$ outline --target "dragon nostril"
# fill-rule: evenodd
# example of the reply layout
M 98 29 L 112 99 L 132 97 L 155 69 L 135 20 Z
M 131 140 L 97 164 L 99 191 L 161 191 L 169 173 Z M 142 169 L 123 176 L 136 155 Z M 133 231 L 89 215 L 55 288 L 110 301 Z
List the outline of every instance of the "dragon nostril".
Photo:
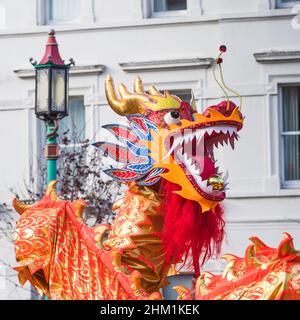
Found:
M 176 119 L 178 119 L 180 115 L 179 112 L 175 111 L 172 111 L 171 114 L 172 117 Z

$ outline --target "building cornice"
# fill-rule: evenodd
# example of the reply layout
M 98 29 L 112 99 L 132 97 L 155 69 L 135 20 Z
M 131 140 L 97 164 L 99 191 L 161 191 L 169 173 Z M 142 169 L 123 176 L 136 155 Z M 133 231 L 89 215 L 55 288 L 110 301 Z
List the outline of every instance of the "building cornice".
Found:
M 253 54 L 255 59 L 259 63 L 265 64 L 276 63 L 277 63 L 300 62 L 300 51 L 276 51 L 271 50 L 273 51 L 268 51 L 256 53 Z
M 137 19 L 133 21 L 115 21 L 96 23 L 64 25 L 57 25 L 51 26 L 59 33 L 66 33 L 83 32 L 110 29 L 126 29 L 158 26 L 199 24 L 235 22 L 242 21 L 240 22 L 283 19 L 286 20 L 296 16 L 297 14 L 292 12 L 290 9 L 275 9 L 273 10 L 268 10 L 257 12 L 247 12 L 227 14 L 212 14 L 192 16 L 183 16 L 173 17 L 155 18 Z M 48 25 L 40 25 L 38 26 L 19 29 L 4 29 L 0 30 L 0 37 L 12 37 L 36 35 L 43 35 L 48 31 L 49 27 Z
M 73 76 L 81 76 L 100 75 L 104 70 L 105 66 L 103 65 L 86 65 L 82 66 L 78 65 L 80 66 L 75 66 L 70 69 L 69 74 Z M 19 78 L 24 79 L 30 79 L 35 77 L 35 70 L 32 68 L 28 69 L 18 69 L 14 70 L 14 72 Z
M 182 59 L 155 60 L 135 62 L 124 62 L 119 64 L 123 71 L 128 72 L 140 72 L 162 70 L 176 70 L 185 69 L 183 70 L 192 69 L 205 69 L 209 67 L 213 64 L 214 60 L 213 58 L 180 58 Z

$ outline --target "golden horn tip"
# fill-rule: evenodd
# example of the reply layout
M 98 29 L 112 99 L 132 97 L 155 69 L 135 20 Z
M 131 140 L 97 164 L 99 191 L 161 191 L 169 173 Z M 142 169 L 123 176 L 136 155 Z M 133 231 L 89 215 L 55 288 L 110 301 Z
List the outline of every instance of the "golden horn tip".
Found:
M 112 109 L 114 111 L 118 114 L 122 116 L 130 114 L 141 113 L 145 113 L 145 107 L 144 102 L 150 102 L 150 98 L 145 94 L 141 94 L 142 88 L 142 84 L 137 85 L 136 88 L 138 92 L 130 93 L 126 86 L 122 82 L 119 86 L 119 90 L 120 99 L 117 96 L 112 77 L 108 75 L 105 82 L 105 92 L 107 100 L 109 105 Z
M 149 92 L 150 94 L 156 96 L 154 95 L 161 96 L 163 95 L 158 91 L 160 90 L 156 90 L 158 89 L 152 84 L 149 88 Z
M 34 204 L 28 205 L 16 198 L 14 198 L 12 202 L 12 204 L 14 208 L 20 215 L 24 213 L 27 210 L 31 208 Z
M 113 79 L 111 75 L 109 75 L 111 74 L 107 75 L 105 81 L 113 81 Z
M 135 290 L 141 290 L 141 277 L 142 277 L 140 272 L 136 270 L 134 270 L 130 275 L 134 291 Z
M 142 94 L 146 93 L 144 91 L 144 88 L 142 80 L 139 76 L 136 76 L 136 77 L 134 81 L 134 91 L 137 93 Z
M 85 206 L 86 208 L 87 203 L 83 199 L 79 199 L 72 202 L 72 203 L 75 210 L 75 215 L 78 217 L 82 217 L 84 210 Z
M 50 182 L 47 187 L 46 191 L 46 195 L 49 196 L 56 188 L 56 186 L 58 182 L 58 180 L 54 180 Z
M 58 182 L 58 180 L 54 180 L 50 182 L 47 187 L 45 195 L 48 196 L 50 196 L 51 200 L 55 201 L 60 200 L 57 194 L 56 186 Z
M 188 293 L 190 290 L 185 287 L 180 285 L 177 285 L 172 287 L 173 289 L 174 290 L 179 293 Z

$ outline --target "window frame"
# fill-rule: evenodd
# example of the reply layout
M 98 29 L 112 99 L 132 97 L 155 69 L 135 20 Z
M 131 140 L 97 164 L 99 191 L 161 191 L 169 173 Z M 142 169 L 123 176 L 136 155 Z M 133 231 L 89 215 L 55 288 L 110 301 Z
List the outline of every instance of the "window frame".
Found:
M 82 100 L 83 104 L 84 113 L 85 121 L 84 127 L 82 133 L 83 133 L 83 137 L 82 141 L 86 140 L 87 139 L 86 128 L 86 107 L 84 103 L 84 96 L 82 95 L 71 95 L 73 96 L 69 96 L 68 101 L 68 105 L 69 111 L 70 113 L 70 104 L 71 100 Z M 79 147 L 83 144 L 81 142 L 73 143 L 72 142 L 67 146 L 64 145 L 59 142 L 59 148 L 63 149 L 67 149 L 73 147 Z M 72 128 L 69 129 L 72 130 Z
M 292 1 L 288 3 L 284 3 L 280 0 L 275 0 L 275 6 L 277 9 L 281 9 L 290 8 L 296 5 L 299 5 L 300 3 L 300 1 Z
M 151 14 L 151 18 L 160 18 L 169 17 L 186 16 L 188 13 L 188 0 L 184 0 L 186 1 L 186 9 L 184 10 L 177 10 L 167 11 L 155 12 L 154 9 L 154 0 L 151 0 L 150 8 Z
M 192 89 L 190 88 L 186 89 L 171 89 L 167 91 L 172 95 L 178 96 L 180 99 L 180 96 L 186 95 L 190 95 L 190 99 L 192 99 Z M 184 100 L 187 101 L 189 104 L 190 102 L 190 100 Z
M 68 152 L 70 149 L 70 152 L 75 152 L 76 149 L 81 147 L 85 144 L 84 143 L 83 141 L 87 139 L 86 124 L 86 106 L 84 102 L 84 95 L 73 95 L 69 96 L 69 105 L 68 107 L 70 111 L 70 101 L 73 100 L 82 100 L 83 104 L 84 114 L 85 119 L 84 123 L 83 134 L 83 138 L 82 142 L 77 142 L 73 143 L 71 140 L 70 144 L 66 145 L 62 144 L 60 139 L 61 137 L 60 135 L 58 138 L 58 144 L 60 152 Z M 60 160 L 60 156 L 57 162 L 57 169 L 60 173 L 61 171 L 61 166 L 60 168 L 61 163 Z M 88 156 L 88 154 L 86 154 L 86 159 Z
M 70 20 L 58 21 L 54 20 L 50 20 L 49 15 L 49 0 L 40 0 L 39 6 L 40 16 L 40 24 L 45 25 L 68 25 L 77 24 L 81 22 L 81 15 L 82 9 L 81 7 L 80 11 L 78 18 Z M 82 0 L 78 0 L 80 5 L 81 6 Z
M 300 179 L 298 180 L 286 180 L 285 177 L 285 167 L 284 146 L 284 137 L 290 135 L 299 135 L 300 137 L 300 131 L 283 131 L 283 88 L 288 87 L 300 86 L 300 82 L 296 82 L 294 83 L 280 83 L 279 86 L 279 96 L 278 94 L 279 102 L 279 130 L 280 162 L 281 187 L 284 189 L 300 189 Z
M 38 132 L 37 130 L 38 142 L 42 150 L 45 146 L 46 142 L 46 127 L 43 121 L 39 121 L 38 124 Z M 87 139 L 87 133 L 86 126 L 87 128 L 86 113 L 86 106 L 84 103 L 84 95 L 71 95 L 73 96 L 69 96 L 69 104 L 68 108 L 70 108 L 70 101 L 73 99 L 82 99 L 83 103 L 84 110 L 85 116 L 85 125 L 83 129 L 83 141 Z M 66 146 L 61 143 L 60 138 L 62 136 L 59 136 L 58 141 L 58 145 L 60 149 L 67 149 L 73 147 L 79 147 L 83 144 L 81 143 L 70 143 L 70 144 Z M 43 155 L 43 152 L 40 154 Z

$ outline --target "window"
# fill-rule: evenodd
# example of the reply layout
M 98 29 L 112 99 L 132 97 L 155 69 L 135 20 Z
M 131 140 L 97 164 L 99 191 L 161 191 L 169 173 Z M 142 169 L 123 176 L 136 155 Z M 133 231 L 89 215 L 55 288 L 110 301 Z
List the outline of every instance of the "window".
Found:
M 277 0 L 276 3 L 277 8 L 286 8 L 291 7 L 297 4 L 300 4 L 300 1 L 290 0 Z
M 300 187 L 300 85 L 291 85 L 287 86 L 283 86 L 281 89 L 282 109 L 281 125 L 282 155 L 283 164 L 282 169 L 283 181 L 284 179 L 283 186 L 286 187 Z
M 61 140 L 64 135 L 69 139 L 71 144 L 76 144 L 82 142 L 85 138 L 85 108 L 84 103 L 82 97 L 72 97 L 69 101 L 69 115 L 61 120 L 59 123 L 59 129 L 58 134 Z
M 63 135 L 69 139 L 71 144 L 78 144 L 86 138 L 85 131 L 85 108 L 84 104 L 83 97 L 69 97 L 69 115 L 58 122 L 59 126 L 58 135 L 60 145 L 61 141 Z M 39 121 L 40 126 L 39 127 L 39 144 L 43 147 L 45 143 L 46 139 L 46 127 L 42 121 Z
M 171 11 L 186 10 L 187 6 L 186 0 L 154 0 L 154 6 L 153 10 L 154 12 Z
M 44 20 L 45 24 L 55 24 L 74 23 L 79 21 L 80 17 L 80 0 L 45 0 L 43 8 L 45 18 Z
M 59 122 L 58 138 L 57 141 L 59 145 L 60 155 L 57 164 L 58 179 L 62 182 L 62 179 L 65 178 L 65 167 L 67 162 L 69 166 L 70 158 L 74 158 L 74 163 L 70 167 L 73 171 L 73 165 L 75 166 L 79 156 L 87 154 L 83 146 L 88 143 L 82 143 L 86 138 L 85 131 L 86 125 L 84 100 L 82 96 L 69 98 L 69 115 L 61 120 Z M 39 152 L 37 166 L 39 175 L 37 181 L 39 185 L 37 190 L 44 190 L 44 186 L 43 184 L 46 180 L 46 160 L 44 157 L 43 152 L 46 141 L 46 127 L 44 121 L 38 121 L 38 138 Z M 68 138 L 68 144 L 65 144 L 62 139 L 65 137 Z M 83 160 L 83 156 L 79 159 Z
M 155 17 L 168 16 L 172 16 L 180 14 L 185 13 L 187 9 L 187 0 L 152 0 L 152 16 Z
M 190 101 L 192 97 L 191 91 L 190 89 L 184 90 L 185 89 L 181 90 L 168 90 L 170 94 L 177 96 L 182 100 L 187 102 L 191 102 Z
M 58 137 L 60 152 L 60 156 L 57 164 L 59 179 L 68 188 L 70 183 L 74 183 L 73 179 L 77 169 L 78 165 L 82 165 L 87 154 L 86 143 L 84 143 L 85 137 L 85 109 L 83 99 L 82 97 L 72 97 L 69 101 L 69 115 L 61 120 L 59 123 Z

